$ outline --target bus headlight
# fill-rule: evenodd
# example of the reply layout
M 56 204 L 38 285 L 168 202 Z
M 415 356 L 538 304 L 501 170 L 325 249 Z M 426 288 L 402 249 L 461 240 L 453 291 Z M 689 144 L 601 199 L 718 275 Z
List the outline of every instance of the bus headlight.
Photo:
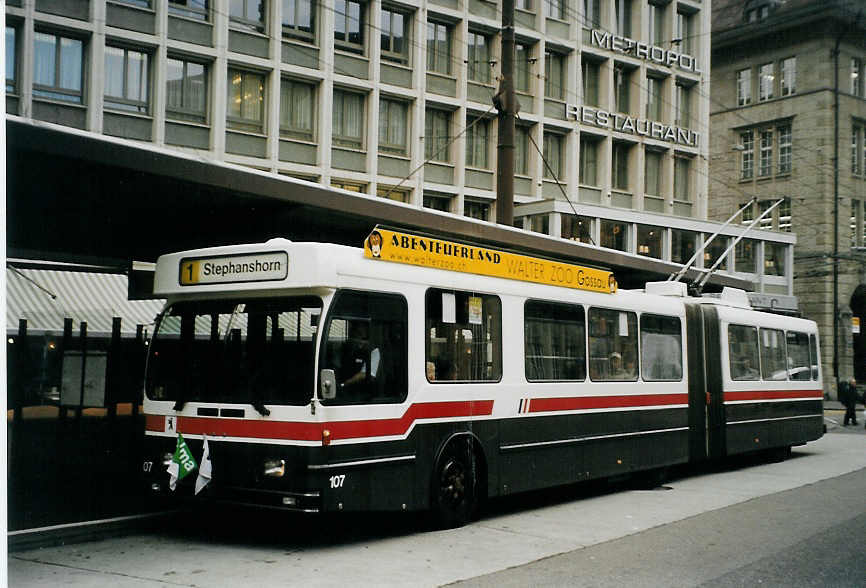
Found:
M 263 474 L 266 476 L 279 478 L 284 476 L 285 472 L 285 460 L 281 459 L 274 459 L 270 460 L 265 460 L 263 464 Z
M 162 465 L 167 467 L 168 466 L 169 466 L 173 458 L 173 454 L 171 453 L 164 453 L 162 457 Z

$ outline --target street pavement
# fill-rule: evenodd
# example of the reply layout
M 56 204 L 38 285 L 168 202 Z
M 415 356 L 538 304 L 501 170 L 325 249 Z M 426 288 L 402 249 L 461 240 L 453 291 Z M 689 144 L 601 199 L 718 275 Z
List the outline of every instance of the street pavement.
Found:
M 847 554 L 866 585 L 862 544 L 866 519 L 866 495 L 862 491 L 866 474 L 866 428 L 840 427 L 844 412 L 830 406 L 825 415 L 829 433 L 817 441 L 794 449 L 791 459 L 776 464 L 742 459 L 709 469 L 681 472 L 661 488 L 649 490 L 626 486 L 583 485 L 562 490 L 526 494 L 494 502 L 481 520 L 458 530 L 428 531 L 412 516 L 353 515 L 312 518 L 273 513 L 178 515 L 173 525 L 162 531 L 80 544 L 14 553 L 8 557 L 9 586 L 110 586 L 118 588 L 152 586 L 438 586 L 464 581 L 469 586 L 585 585 L 706 586 L 757 585 L 769 567 L 783 574 L 795 555 L 811 554 L 809 538 L 824 532 L 824 545 L 836 545 L 848 527 L 860 530 L 860 540 L 847 543 L 855 555 Z M 806 492 L 805 506 L 825 502 L 825 507 L 805 514 L 791 492 Z M 786 576 L 791 586 L 818 584 L 797 581 L 801 576 Z M 832 581 L 827 585 L 848 585 L 844 574 Z M 640 566 L 649 552 L 657 556 L 649 566 Z M 853 484 L 862 492 L 846 494 L 844 484 Z M 749 522 L 739 530 L 727 520 Z M 825 491 L 820 488 L 837 483 L 844 486 Z M 685 572 L 703 565 L 705 573 Z

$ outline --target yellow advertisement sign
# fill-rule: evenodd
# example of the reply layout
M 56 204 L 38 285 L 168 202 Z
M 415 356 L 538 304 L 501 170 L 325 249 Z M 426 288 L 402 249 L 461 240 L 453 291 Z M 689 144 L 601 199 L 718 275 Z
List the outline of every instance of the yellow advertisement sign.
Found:
M 364 245 L 364 257 L 420 266 L 524 281 L 612 294 L 617 288 L 612 272 L 455 242 L 430 237 L 399 232 L 377 227 L 366 239 Z

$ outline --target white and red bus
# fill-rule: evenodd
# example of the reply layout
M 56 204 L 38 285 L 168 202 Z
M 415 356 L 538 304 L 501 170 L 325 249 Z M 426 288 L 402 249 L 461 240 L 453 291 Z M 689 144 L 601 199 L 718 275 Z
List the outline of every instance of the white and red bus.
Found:
M 265 243 L 210 248 L 164 255 L 157 262 L 154 293 L 168 299 L 150 345 L 145 388 L 146 452 L 142 469 L 153 493 L 192 498 L 194 476 L 185 477 L 172 492 L 165 472 L 180 433 L 197 458 L 207 437 L 212 480 L 196 498 L 313 512 L 432 509 L 443 526 L 467 523 L 483 498 L 762 450 L 786 451 L 823 435 L 822 389 L 816 325 L 813 321 L 753 311 L 742 291 L 726 292 L 718 298 L 689 298 L 680 283 L 648 284 L 645 291 L 619 291 L 610 272 L 379 228 L 365 241 L 365 249 L 273 239 Z

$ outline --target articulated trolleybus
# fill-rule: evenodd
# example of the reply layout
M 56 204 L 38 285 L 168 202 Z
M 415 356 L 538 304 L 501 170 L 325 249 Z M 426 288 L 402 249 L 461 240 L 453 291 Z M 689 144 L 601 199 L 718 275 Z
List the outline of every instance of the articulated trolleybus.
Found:
M 364 249 L 275 239 L 262 243 L 186 251 L 159 257 L 154 292 L 168 300 L 151 341 L 145 388 L 146 439 L 143 475 L 153 493 L 311 512 L 431 509 L 444 527 L 466 524 L 483 498 L 757 451 L 786 452 L 823 434 L 821 374 L 815 322 L 753 311 L 743 291 L 727 291 L 717 298 L 687 296 L 684 283 L 651 283 L 642 291 L 619 291 L 610 272 L 379 227 L 364 242 Z M 185 457 L 209 457 L 206 486 L 192 474 L 171 485 L 166 470 L 182 447 Z

